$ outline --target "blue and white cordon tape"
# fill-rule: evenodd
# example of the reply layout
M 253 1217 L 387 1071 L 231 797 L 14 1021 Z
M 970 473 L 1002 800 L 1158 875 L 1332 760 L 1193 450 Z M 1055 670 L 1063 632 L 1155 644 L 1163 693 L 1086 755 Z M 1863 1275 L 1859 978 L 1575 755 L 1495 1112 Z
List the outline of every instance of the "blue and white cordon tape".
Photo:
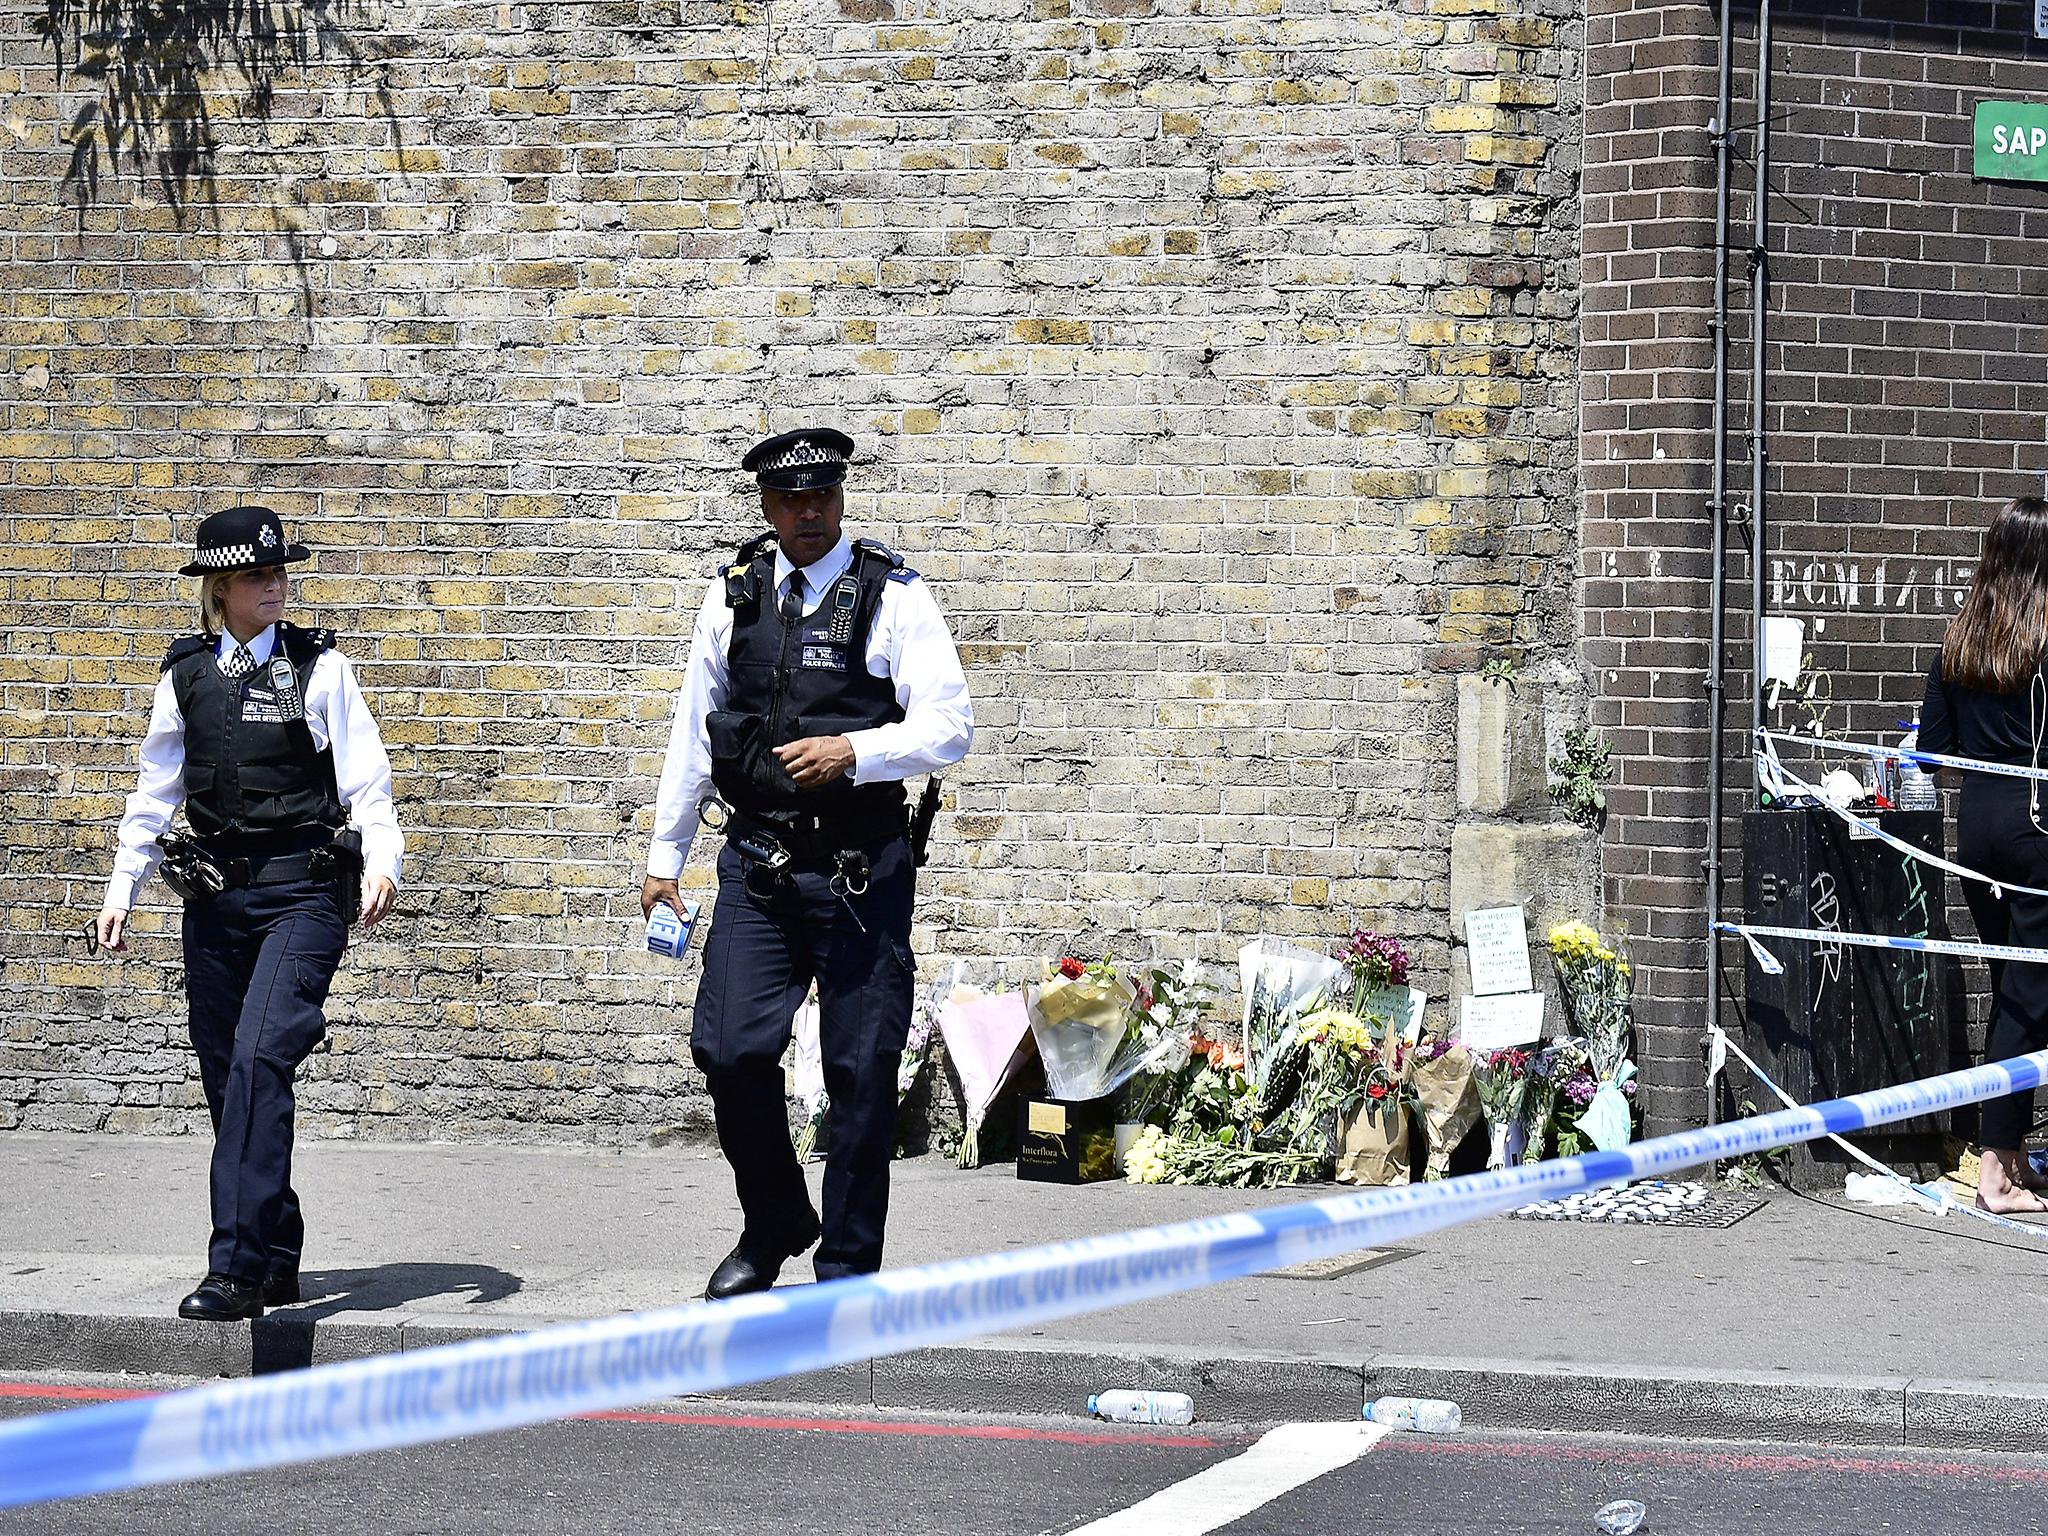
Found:
M 1917 765 L 1956 769 L 1998 776 L 2048 782 L 2048 769 L 1910 749 L 1894 745 L 1873 744 L 1760 729 L 1756 734 L 1767 741 L 1801 745 L 1823 751 L 1847 753 L 1874 759 L 1910 761 Z
M 701 1393 L 999 1332 L 1195 1288 L 1428 1233 L 1528 1203 L 1952 1108 L 2038 1086 L 2048 1077 L 2048 1051 L 1857 1095 L 1651 1140 L 1624 1149 L 956 1261 L 236 1381 L 0 1424 L 0 1508 L 476 1435 L 676 1395 Z

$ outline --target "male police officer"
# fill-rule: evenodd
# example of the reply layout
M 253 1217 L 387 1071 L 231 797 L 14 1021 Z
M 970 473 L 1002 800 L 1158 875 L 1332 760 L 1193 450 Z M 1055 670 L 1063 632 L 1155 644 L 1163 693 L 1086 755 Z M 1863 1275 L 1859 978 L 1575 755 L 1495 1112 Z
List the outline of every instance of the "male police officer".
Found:
M 679 903 L 677 882 L 701 808 L 713 793 L 730 809 L 693 1028 L 692 1054 L 706 1076 L 721 1145 L 734 1174 L 744 1223 L 739 1242 L 711 1275 L 704 1294 L 713 1299 L 770 1288 L 786 1260 L 819 1243 L 813 1266 L 819 1280 L 875 1271 L 881 1264 L 896 1110 L 896 1071 L 909 1026 L 914 974 L 909 946 L 914 874 L 902 780 L 960 761 L 972 741 L 971 707 L 957 652 L 932 595 L 915 572 L 882 546 L 842 535 L 843 483 L 854 444 L 842 432 L 822 428 L 785 433 L 754 446 L 740 466 L 756 476 L 770 533 L 754 540 L 710 583 L 697 618 L 658 797 L 642 907 Z M 821 1054 L 831 1107 L 821 1228 L 789 1137 L 781 1065 L 796 1010 L 814 978 L 819 989 Z

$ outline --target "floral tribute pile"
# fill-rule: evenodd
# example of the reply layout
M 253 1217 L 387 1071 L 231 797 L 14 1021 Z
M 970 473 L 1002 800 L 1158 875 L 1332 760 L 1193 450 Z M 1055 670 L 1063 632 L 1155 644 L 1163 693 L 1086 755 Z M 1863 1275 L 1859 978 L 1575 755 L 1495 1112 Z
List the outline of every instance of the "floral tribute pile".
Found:
M 978 993 L 953 976 L 920 1013 L 935 1018 L 970 1098 L 962 1166 L 973 1165 L 975 1132 L 1004 1077 L 1034 1048 L 1054 1098 L 1083 1100 L 1115 1095 L 1131 1182 L 1266 1187 L 1323 1179 L 1373 1185 L 1444 1178 L 1454 1149 L 1483 1121 L 1492 1166 L 1625 1144 L 1633 1132 L 1634 1087 L 1629 963 L 1583 922 L 1553 928 L 1547 938 L 1571 1033 L 1546 1044 L 1473 1055 L 1457 1040 L 1423 1032 L 1419 994 L 1408 990 L 1411 955 L 1398 939 L 1361 929 L 1335 955 L 1264 937 L 1239 952 L 1242 1011 L 1226 1016 L 1220 976 L 1197 962 L 1124 969 L 1111 959 L 1068 955 L 1040 966 L 1037 982 L 1003 993 Z M 915 1079 L 922 1041 L 914 1034 L 904 1078 Z

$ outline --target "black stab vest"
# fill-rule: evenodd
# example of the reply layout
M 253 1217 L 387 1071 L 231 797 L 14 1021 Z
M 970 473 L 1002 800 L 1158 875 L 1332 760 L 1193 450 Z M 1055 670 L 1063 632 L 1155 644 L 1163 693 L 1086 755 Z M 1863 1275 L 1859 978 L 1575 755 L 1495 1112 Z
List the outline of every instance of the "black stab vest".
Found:
M 317 753 L 309 764 L 279 712 L 267 660 L 246 677 L 230 680 L 219 671 L 215 638 L 199 634 L 174 643 L 165 660 L 184 721 L 186 813 L 194 834 L 201 838 L 259 836 L 316 828 L 340 829 L 348 819 L 339 799 L 331 748 Z M 332 631 L 308 631 L 280 622 L 272 657 L 287 657 L 297 674 L 300 699 L 306 698 L 317 657 L 335 643 Z
M 892 678 L 873 676 L 866 667 L 866 646 L 888 580 L 913 576 L 890 551 L 864 540 L 855 540 L 853 560 L 813 613 L 788 626 L 783 622 L 775 581 L 775 540 L 770 534 L 743 548 L 725 574 L 727 601 L 733 612 L 725 708 L 708 720 L 715 786 L 734 809 L 759 815 L 810 814 L 880 830 L 902 815 L 906 794 L 898 781 L 855 786 L 849 774 L 815 791 L 799 789 L 773 757 L 771 748 L 807 737 L 841 735 L 904 720 Z

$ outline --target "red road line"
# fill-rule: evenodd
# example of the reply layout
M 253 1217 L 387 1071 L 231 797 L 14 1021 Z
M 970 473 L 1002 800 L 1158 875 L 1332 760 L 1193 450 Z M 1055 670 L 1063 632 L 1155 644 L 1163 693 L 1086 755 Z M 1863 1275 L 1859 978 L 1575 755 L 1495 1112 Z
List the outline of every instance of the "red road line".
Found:
M 1384 1439 L 1376 1449 L 1383 1451 L 1537 1461 L 1573 1461 L 1625 1466 L 1690 1468 L 1716 1471 L 1765 1473 L 1838 1472 L 1964 1478 L 2023 1483 L 2048 1483 L 2048 1467 L 2017 1467 L 1962 1461 L 1922 1461 L 1841 1453 L 1795 1454 L 1741 1451 L 1641 1450 L 1549 1444 L 1542 1441 L 1499 1443 L 1393 1435 Z
M 141 1389 L 121 1389 L 32 1383 L 0 1382 L 0 1398 L 56 1400 L 84 1402 L 101 1402 L 127 1400 L 162 1395 L 158 1392 Z
M 1073 1431 L 1000 1424 L 949 1424 L 906 1421 L 747 1414 L 692 1413 L 652 1410 L 600 1411 L 578 1416 L 584 1420 L 860 1435 L 882 1435 L 1087 1445 L 1139 1445 L 1157 1447 L 1216 1449 L 1237 1443 L 1199 1435 L 1178 1435 L 1140 1431 Z M 119 1401 L 161 1395 L 148 1390 L 0 1381 L 0 1398 L 94 1402 Z

